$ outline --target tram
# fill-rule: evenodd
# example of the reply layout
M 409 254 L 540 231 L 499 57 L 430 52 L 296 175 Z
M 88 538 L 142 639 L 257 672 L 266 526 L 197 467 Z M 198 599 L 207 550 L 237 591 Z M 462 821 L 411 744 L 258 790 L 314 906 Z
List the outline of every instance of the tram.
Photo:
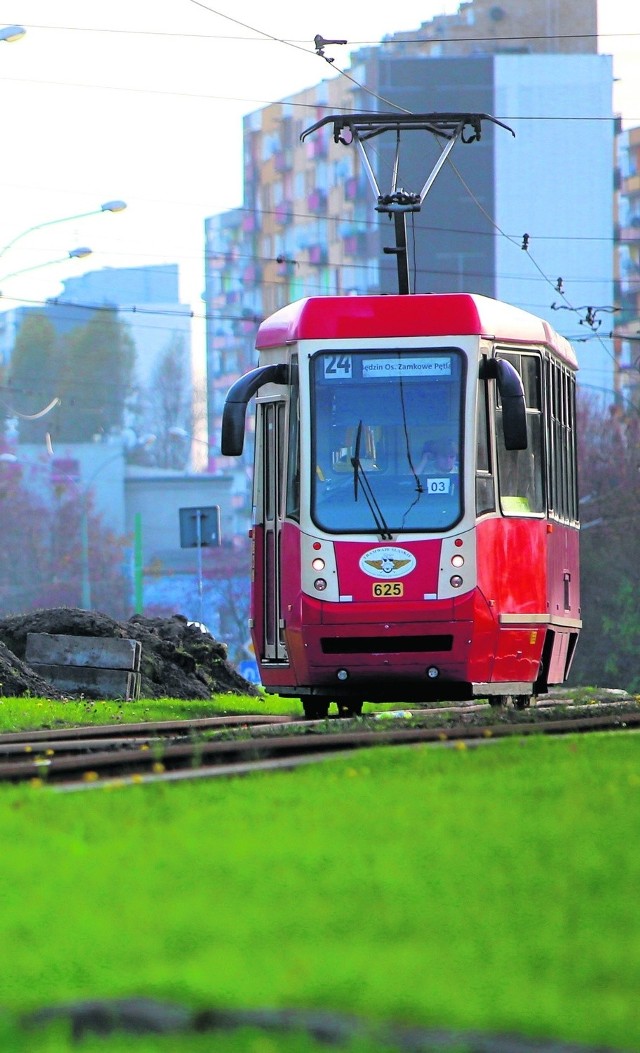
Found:
M 476 294 L 454 294 L 312 297 L 289 305 L 263 322 L 258 333 L 259 365 L 231 386 L 223 412 L 222 452 L 236 456 L 242 451 L 248 402 L 255 395 L 256 411 L 252 542 L 251 631 L 262 682 L 267 691 L 302 699 L 306 717 L 325 718 L 333 701 L 341 715 L 359 714 L 364 703 L 487 698 L 495 704 L 528 705 L 532 697 L 567 678 L 580 630 L 579 567 L 575 405 L 576 357 L 569 343 L 542 320 L 518 308 Z
M 316 296 L 290 304 L 264 321 L 257 332 L 258 366 L 232 384 L 223 411 L 221 453 L 232 456 L 242 454 L 248 403 L 254 396 L 256 406 L 252 541 L 251 632 L 262 683 L 269 692 L 301 698 L 307 718 L 324 718 L 334 702 L 340 715 L 360 714 L 363 703 L 488 699 L 496 704 L 528 705 L 532 697 L 567 678 L 580 631 L 579 564 L 575 402 L 576 357 L 569 343 L 541 318 L 499 301 L 472 293 L 412 294 L 405 221 L 422 203 L 455 143 L 477 143 L 485 125 L 513 131 L 490 115 L 475 113 L 367 113 L 327 115 L 302 134 L 301 139 L 331 124 L 335 143 L 355 144 L 377 198 L 376 210 L 394 219 L 398 281 L 398 295 Z M 398 187 L 401 134 L 426 131 L 445 145 L 420 194 Z M 387 133 L 395 134 L 396 153 L 390 190 L 382 193 L 365 147 L 370 140 Z

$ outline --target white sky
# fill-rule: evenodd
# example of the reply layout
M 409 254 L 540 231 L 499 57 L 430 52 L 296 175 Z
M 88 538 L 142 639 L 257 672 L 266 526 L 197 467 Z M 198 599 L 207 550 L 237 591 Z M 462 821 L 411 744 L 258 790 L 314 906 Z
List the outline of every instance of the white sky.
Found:
M 108 266 L 121 267 L 178 261 L 182 275 L 182 299 L 202 314 L 204 217 L 241 204 L 242 115 L 336 73 L 314 53 L 313 36 L 345 38 L 352 44 L 374 43 L 385 33 L 416 28 L 436 14 L 457 11 L 457 0 L 405 0 L 397 9 L 363 0 L 325 0 L 318 6 L 295 0 L 242 0 L 55 0 L 0 0 L 0 25 L 25 25 L 28 34 L 16 44 L 0 43 L 0 87 L 3 121 L 3 149 L 0 170 L 0 248 L 31 226 L 96 209 L 103 202 L 120 197 L 128 203 L 127 211 L 61 223 L 25 236 L 0 259 L 0 310 L 60 293 L 60 279 Z M 615 55 L 616 107 L 629 127 L 640 123 L 640 5 L 624 0 L 600 0 L 600 50 Z M 93 248 L 92 257 L 50 266 L 22 276 L 8 277 L 12 272 L 56 260 L 81 244 Z M 347 67 L 348 48 L 331 48 L 338 64 Z M 271 37 L 296 42 L 294 47 Z

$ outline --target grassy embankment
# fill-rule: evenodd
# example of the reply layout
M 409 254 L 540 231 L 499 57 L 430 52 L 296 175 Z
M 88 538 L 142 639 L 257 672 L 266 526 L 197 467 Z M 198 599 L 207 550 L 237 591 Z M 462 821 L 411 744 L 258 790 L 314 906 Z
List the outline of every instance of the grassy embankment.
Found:
M 276 696 L 264 696 L 259 698 L 229 694 L 224 694 L 209 700 L 142 699 L 134 702 L 94 701 L 68 701 L 62 702 L 33 698 L 0 698 L 0 732 L 23 730 L 35 728 L 143 722 L 161 720 L 185 719 L 215 716 L 225 713 L 278 713 L 302 716 L 302 704 L 298 700 L 282 699 Z
M 353 1012 L 370 1019 L 558 1038 L 627 1049 L 639 1049 L 640 910 L 638 906 L 640 770 L 636 735 L 617 733 L 578 738 L 506 740 L 477 749 L 383 748 L 296 771 L 231 780 L 131 787 L 69 794 L 28 786 L 0 787 L 0 841 L 3 846 L 0 923 L 0 1048 L 20 1053 L 71 1049 L 58 1026 L 37 1036 L 22 1034 L 14 1019 L 20 1011 L 69 999 L 142 995 L 198 1006 L 298 1006 Z M 92 1039 L 79 1047 L 86 1053 L 211 1050 L 276 1053 L 315 1048 L 306 1039 L 173 1037 Z M 49 703 L 4 699 L 0 708 L 2 726 L 25 726 L 19 712 L 40 710 L 39 725 L 50 721 Z M 146 720 L 168 715 L 159 703 L 138 704 L 144 710 Z M 110 704 L 99 705 L 100 720 L 110 720 Z

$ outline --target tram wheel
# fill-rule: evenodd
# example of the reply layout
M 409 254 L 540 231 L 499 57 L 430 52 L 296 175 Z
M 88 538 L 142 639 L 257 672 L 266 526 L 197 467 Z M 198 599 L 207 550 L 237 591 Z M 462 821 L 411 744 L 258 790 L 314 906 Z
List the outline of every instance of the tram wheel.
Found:
M 523 710 L 529 707 L 531 702 L 531 696 L 527 695 L 515 695 L 512 699 L 514 708 L 518 710 Z
M 305 719 L 312 720 L 327 719 L 329 707 L 331 699 L 320 697 L 303 698 L 303 706 Z
M 510 704 L 517 710 L 524 710 L 530 706 L 531 696 L 527 695 L 514 695 L 508 694 L 506 695 L 501 695 L 489 696 L 489 702 L 492 707 L 505 707 Z
M 363 704 L 360 700 L 359 702 L 348 702 L 350 703 L 341 702 L 337 703 L 338 717 L 347 719 L 356 716 L 361 716 Z

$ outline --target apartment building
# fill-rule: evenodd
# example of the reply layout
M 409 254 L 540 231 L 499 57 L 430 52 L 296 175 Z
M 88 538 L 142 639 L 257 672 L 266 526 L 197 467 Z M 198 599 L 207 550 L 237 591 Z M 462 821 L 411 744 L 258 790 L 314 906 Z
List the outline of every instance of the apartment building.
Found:
M 621 133 L 618 139 L 618 164 L 616 168 L 618 192 L 617 204 L 618 208 L 616 231 L 616 282 L 615 303 L 618 308 L 613 319 L 615 330 L 614 344 L 616 367 L 615 380 L 616 396 L 624 405 L 631 404 L 637 406 L 640 395 L 640 126 Z
M 258 321 L 287 302 L 306 295 L 397 292 L 397 260 L 383 250 L 394 245 L 393 223 L 376 209 L 376 198 L 356 147 L 335 143 L 328 126 L 301 140 L 301 134 L 328 114 L 371 111 L 476 112 L 493 115 L 515 132 L 487 124 L 479 142 L 458 143 L 418 212 L 407 223 L 414 291 L 471 291 L 503 299 L 539 314 L 570 338 L 578 338 L 582 385 L 604 392 L 614 391 L 612 344 L 589 327 L 589 305 L 613 305 L 613 189 L 614 127 L 611 56 L 597 54 L 596 0 L 553 0 L 535 5 L 523 0 L 462 3 L 456 15 L 439 16 L 411 33 L 390 33 L 380 44 L 354 53 L 347 77 L 336 76 L 248 115 L 244 121 L 244 194 L 242 207 L 206 220 L 207 359 L 210 443 L 219 451 L 220 413 L 230 382 L 256 362 L 253 342 Z M 432 135 L 412 132 L 402 138 L 399 170 L 400 186 L 419 193 L 442 149 Z M 384 193 L 391 184 L 396 143 L 393 136 L 379 136 L 370 155 L 372 170 Z M 232 468 L 218 457 L 218 468 Z

